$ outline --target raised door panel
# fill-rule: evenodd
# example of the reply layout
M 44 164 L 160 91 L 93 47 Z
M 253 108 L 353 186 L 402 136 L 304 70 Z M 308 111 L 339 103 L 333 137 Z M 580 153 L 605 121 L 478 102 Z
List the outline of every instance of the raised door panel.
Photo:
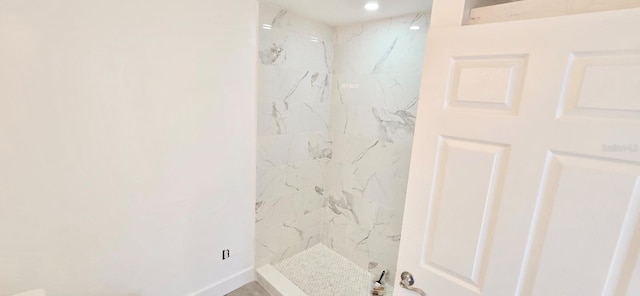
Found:
M 430 227 L 424 259 L 426 266 L 434 272 L 460 286 L 479 294 L 481 290 L 486 262 L 483 261 L 490 245 L 497 207 L 499 203 L 509 151 L 508 145 L 483 142 L 474 140 L 442 137 L 439 144 L 438 161 L 436 172 L 436 187 L 433 196 L 432 214 L 429 218 Z
M 532 222 L 533 228 L 521 280 L 520 295 L 533 295 L 537 296 L 550 295 L 615 295 L 616 291 L 626 290 L 620 279 L 621 275 L 632 273 L 631 266 L 625 264 L 630 257 L 630 252 L 640 213 L 640 164 L 609 159 L 604 159 L 587 156 L 549 152 L 546 171 L 537 203 L 535 216 Z
M 565 84 L 559 116 L 582 116 L 600 118 L 632 119 L 640 121 L 640 51 L 614 51 L 612 52 L 581 52 L 572 54 L 569 63 L 569 67 Z

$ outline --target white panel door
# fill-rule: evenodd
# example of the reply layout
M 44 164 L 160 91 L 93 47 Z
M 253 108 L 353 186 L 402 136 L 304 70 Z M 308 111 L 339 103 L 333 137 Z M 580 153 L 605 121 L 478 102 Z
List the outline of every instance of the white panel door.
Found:
M 433 26 L 429 34 L 415 135 L 395 290 L 397 296 L 418 295 L 398 285 L 401 271 L 412 272 L 416 286 L 431 296 L 530 296 L 640 295 L 640 8 L 615 11 L 471 26 Z

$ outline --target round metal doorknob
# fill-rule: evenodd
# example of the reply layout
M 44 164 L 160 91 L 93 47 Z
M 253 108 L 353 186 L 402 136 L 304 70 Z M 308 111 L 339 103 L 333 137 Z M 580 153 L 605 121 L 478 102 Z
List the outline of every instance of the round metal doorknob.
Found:
M 406 271 L 403 271 L 401 275 L 401 280 L 407 282 L 405 283 L 409 286 L 412 286 L 415 282 L 415 281 L 411 273 Z
M 405 271 L 401 273 L 401 278 L 400 285 L 401 287 L 417 293 L 422 296 L 426 296 L 426 293 L 422 290 L 418 288 L 412 287 L 415 282 L 414 278 L 410 272 Z

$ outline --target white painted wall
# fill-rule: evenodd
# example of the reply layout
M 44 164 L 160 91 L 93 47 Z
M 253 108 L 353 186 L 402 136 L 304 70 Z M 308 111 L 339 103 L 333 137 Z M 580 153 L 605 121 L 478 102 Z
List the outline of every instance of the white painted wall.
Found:
M 198 295 L 220 295 L 252 276 L 255 187 L 255 51 L 257 8 L 254 0 L 162 0 L 58 1 L 36 0 L 9 0 L 0 2 L 0 296 L 43 287 L 50 296 L 97 295 L 189 295 L 213 285 L 212 289 Z M 220 251 L 223 247 L 231 249 L 231 259 L 222 262 Z M 214 285 L 238 274 L 235 280 L 219 286 Z

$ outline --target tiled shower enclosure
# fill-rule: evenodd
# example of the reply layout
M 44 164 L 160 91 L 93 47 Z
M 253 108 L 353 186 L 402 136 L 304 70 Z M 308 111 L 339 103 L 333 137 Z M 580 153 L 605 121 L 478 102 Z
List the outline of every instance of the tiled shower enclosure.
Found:
M 365 23 L 333 27 L 290 13 L 285 9 L 262 4 L 260 10 L 258 96 L 258 149 L 256 223 L 256 266 L 278 263 L 320 243 L 375 276 L 383 270 L 388 270 L 388 280 L 394 276 L 399 244 L 413 134 L 427 29 L 429 23 L 428 12 Z

